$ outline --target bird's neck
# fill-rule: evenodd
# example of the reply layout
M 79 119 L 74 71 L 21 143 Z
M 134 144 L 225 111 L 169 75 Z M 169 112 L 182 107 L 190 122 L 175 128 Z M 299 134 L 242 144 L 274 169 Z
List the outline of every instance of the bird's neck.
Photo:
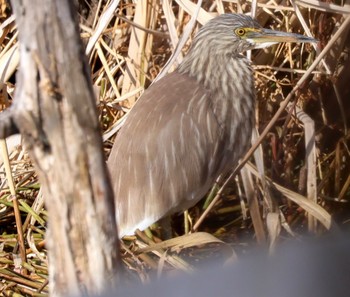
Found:
M 194 55 L 190 51 L 179 66 L 178 72 L 189 75 L 194 78 L 207 89 L 214 93 L 220 90 L 226 90 L 230 88 L 237 88 L 238 85 L 243 87 L 248 86 L 253 88 L 253 75 L 249 60 L 242 55 L 223 54 L 221 55 L 216 54 L 208 55 Z M 238 90 L 233 90 L 234 94 Z
M 227 137 L 231 143 L 238 139 L 243 142 L 249 143 L 249 138 L 251 133 L 254 120 L 255 95 L 254 80 L 252 71 L 249 60 L 243 56 L 235 56 L 231 55 L 223 56 L 212 56 L 204 58 L 188 57 L 187 55 L 177 70 L 181 73 L 186 74 L 197 79 L 198 83 L 202 85 L 209 91 L 208 98 L 211 102 L 212 108 L 217 120 L 222 127 L 230 127 Z

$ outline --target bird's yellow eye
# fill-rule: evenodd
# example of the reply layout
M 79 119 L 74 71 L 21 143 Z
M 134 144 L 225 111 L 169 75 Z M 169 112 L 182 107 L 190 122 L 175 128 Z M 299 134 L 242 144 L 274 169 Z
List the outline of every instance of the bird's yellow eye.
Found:
M 239 28 L 235 30 L 236 35 L 240 37 L 244 36 L 246 34 L 246 30 L 243 28 Z

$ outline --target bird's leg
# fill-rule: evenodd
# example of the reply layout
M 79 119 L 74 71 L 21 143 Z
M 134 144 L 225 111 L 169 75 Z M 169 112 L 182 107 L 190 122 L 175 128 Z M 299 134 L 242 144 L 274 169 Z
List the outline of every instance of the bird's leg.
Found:
M 164 240 L 171 239 L 172 237 L 172 231 L 171 220 L 171 216 L 166 216 L 164 217 L 158 221 L 158 222 L 161 227 L 161 236 Z

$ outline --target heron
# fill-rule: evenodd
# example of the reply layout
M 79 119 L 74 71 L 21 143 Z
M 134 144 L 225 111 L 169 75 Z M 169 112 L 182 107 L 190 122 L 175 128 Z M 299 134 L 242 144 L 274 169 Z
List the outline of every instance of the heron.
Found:
M 254 77 L 251 63 L 244 54 L 248 50 L 266 47 L 281 42 L 315 42 L 315 39 L 298 34 L 282 32 L 263 28 L 255 19 L 243 14 L 222 14 L 212 19 L 202 27 L 195 36 L 188 52 L 176 70 L 154 83 L 144 92 L 130 112 L 112 147 L 108 162 L 115 197 L 116 217 L 120 237 L 134 234 L 136 229 L 143 230 L 163 217 L 185 210 L 194 205 L 205 195 L 215 182 L 219 175 L 225 174 L 236 165 L 250 145 L 254 121 L 255 99 Z

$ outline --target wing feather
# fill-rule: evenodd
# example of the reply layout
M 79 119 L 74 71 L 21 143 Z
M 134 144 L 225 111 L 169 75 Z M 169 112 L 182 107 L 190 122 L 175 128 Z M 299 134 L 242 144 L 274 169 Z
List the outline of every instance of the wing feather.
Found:
M 221 150 L 224 146 L 225 138 L 213 112 L 210 99 L 211 93 L 194 80 L 186 75 L 175 72 L 165 77 L 150 87 L 142 96 L 129 115 L 114 144 L 108 162 L 116 199 L 117 220 L 121 235 L 132 233 L 136 228 L 143 229 L 166 214 L 184 209 L 198 201 L 207 191 L 223 168 L 223 159 Z

